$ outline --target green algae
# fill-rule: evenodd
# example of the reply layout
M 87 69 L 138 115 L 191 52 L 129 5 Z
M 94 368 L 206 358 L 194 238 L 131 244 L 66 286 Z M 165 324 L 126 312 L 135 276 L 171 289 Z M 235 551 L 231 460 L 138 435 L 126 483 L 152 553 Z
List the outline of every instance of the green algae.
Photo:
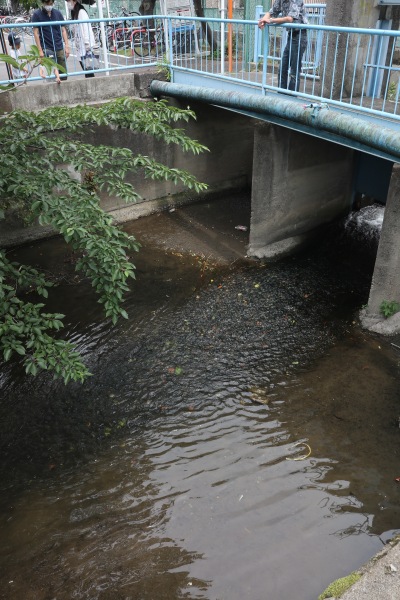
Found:
M 336 580 L 329 585 L 322 594 L 319 595 L 318 600 L 324 600 L 330 598 L 338 598 L 349 588 L 361 578 L 361 574 L 358 572 L 353 572 L 347 576 Z

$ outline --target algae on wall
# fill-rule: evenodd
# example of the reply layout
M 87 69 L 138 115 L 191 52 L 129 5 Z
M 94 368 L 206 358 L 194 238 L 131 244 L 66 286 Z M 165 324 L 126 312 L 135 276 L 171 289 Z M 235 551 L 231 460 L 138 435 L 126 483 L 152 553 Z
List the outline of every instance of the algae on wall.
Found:
M 358 572 L 353 572 L 347 576 L 336 580 L 329 585 L 322 594 L 319 595 L 318 600 L 333 599 L 337 599 L 348 589 L 361 578 L 361 574 Z

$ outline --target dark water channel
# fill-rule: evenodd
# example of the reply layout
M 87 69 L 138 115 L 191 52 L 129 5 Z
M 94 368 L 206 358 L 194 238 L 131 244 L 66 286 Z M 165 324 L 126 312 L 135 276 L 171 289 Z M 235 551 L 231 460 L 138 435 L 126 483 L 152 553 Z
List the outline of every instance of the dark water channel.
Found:
M 68 335 L 79 345 L 94 375 L 86 384 L 65 387 L 44 374 L 33 380 L 22 377 L 18 365 L 3 366 L 0 387 L 1 498 L 0 597 L 9 600 L 119 599 L 314 600 L 329 582 L 352 571 L 374 554 L 400 528 L 399 485 L 393 480 L 400 475 L 399 448 L 399 352 L 390 342 L 359 329 L 357 311 L 367 300 L 382 209 L 370 210 L 330 229 L 316 245 L 296 257 L 269 266 L 243 260 L 246 234 L 233 228 L 249 221 L 248 197 L 238 196 L 216 203 L 199 205 L 137 221 L 130 226 L 144 246 L 136 261 L 139 276 L 126 305 L 131 319 L 112 329 L 100 319 L 100 310 L 87 283 L 75 280 L 70 256 L 58 239 L 18 250 L 18 255 L 59 273 L 59 283 L 49 307 L 69 313 Z

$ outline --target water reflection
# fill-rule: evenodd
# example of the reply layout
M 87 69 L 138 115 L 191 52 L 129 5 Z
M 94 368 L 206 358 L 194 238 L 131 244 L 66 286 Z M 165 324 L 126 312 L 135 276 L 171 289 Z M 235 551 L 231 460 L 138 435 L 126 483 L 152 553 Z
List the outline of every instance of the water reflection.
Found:
M 1 551 L 2 573 L 0 586 L 5 598 L 89 598 L 164 597 L 177 598 L 184 597 L 180 591 L 190 585 L 196 593 L 207 588 L 207 583 L 189 578 L 183 567 L 201 556 L 196 552 L 186 551 L 175 538 L 168 538 L 164 530 L 168 509 L 174 500 L 174 494 L 166 494 L 149 479 L 148 473 L 152 466 L 138 439 L 133 443 L 125 443 L 107 452 L 77 473 L 63 472 L 62 482 L 55 480 L 45 486 L 41 483 L 35 484 L 13 506 L 8 521 L 2 524 L 3 540 Z
M 89 291 L 83 282 L 81 304 L 73 303 L 65 286 L 59 294 L 73 304 L 70 332 L 86 352 L 95 376 L 84 385 L 65 387 L 44 375 L 34 381 L 12 382 L 5 372 L 0 410 L 3 421 L 1 526 L 4 542 L 0 551 L 0 594 L 8 600 L 53 598 L 171 600 L 186 598 L 248 600 L 291 598 L 311 600 L 332 580 L 351 571 L 376 552 L 399 521 L 396 483 L 398 429 L 395 419 L 398 402 L 398 365 L 392 350 L 376 338 L 360 332 L 353 314 L 366 299 L 372 266 L 369 254 L 346 245 L 344 232 L 336 233 L 313 251 L 276 265 L 236 266 L 232 271 L 216 268 L 205 276 L 197 258 L 167 255 L 158 250 L 141 255 L 152 267 L 140 269 L 141 293 L 129 297 L 130 323 L 113 331 L 97 322 Z M 311 456 L 295 461 L 305 453 L 297 441 L 311 445 Z
M 6 541 L 0 553 L 4 576 L 0 581 L 9 598 L 31 597 L 84 598 L 138 597 L 149 600 L 155 598 L 228 598 L 295 597 L 303 599 L 314 597 L 320 586 L 320 579 L 332 577 L 332 560 L 336 569 L 349 569 L 353 556 L 368 555 L 379 543 L 364 540 L 362 553 L 354 531 L 370 534 L 367 527 L 360 528 L 360 518 L 365 511 L 348 490 L 348 483 L 334 478 L 330 483 L 324 482 L 327 471 L 335 468 L 334 461 L 317 455 L 300 462 L 285 459 L 294 456 L 292 434 L 277 418 L 278 409 L 247 406 L 238 411 L 236 402 L 230 400 L 216 407 L 213 402 L 198 410 L 185 410 L 153 421 L 152 426 L 135 432 L 79 470 L 67 470 L 50 482 L 33 483 L 6 514 L 8 518 L 1 526 Z M 318 575 L 314 582 L 308 579 L 317 569 Z

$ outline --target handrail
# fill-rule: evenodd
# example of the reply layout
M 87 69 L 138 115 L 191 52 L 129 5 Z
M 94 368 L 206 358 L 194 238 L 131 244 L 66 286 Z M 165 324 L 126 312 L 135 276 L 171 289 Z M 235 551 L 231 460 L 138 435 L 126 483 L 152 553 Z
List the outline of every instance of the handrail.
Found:
M 399 91 L 397 76 L 400 66 L 395 49 L 400 32 L 391 30 L 344 27 L 316 24 L 290 24 L 268 26 L 261 33 L 261 44 L 255 53 L 255 45 L 260 39 L 256 20 L 191 17 L 159 14 L 148 16 L 129 16 L 95 19 L 54 21 L 50 26 L 64 26 L 73 29 L 87 23 L 94 29 L 102 27 L 107 29 L 109 37 L 100 49 L 100 69 L 96 70 L 96 75 L 115 71 L 128 71 L 145 66 L 162 65 L 170 70 L 172 81 L 179 82 L 180 77 L 186 77 L 195 84 L 216 87 L 220 85 L 230 89 L 245 90 L 249 93 L 266 95 L 281 91 L 279 73 L 286 36 L 293 30 L 307 31 L 307 46 L 304 56 L 299 89 L 295 92 L 284 90 L 289 96 L 296 96 L 305 100 L 326 102 L 331 106 L 372 116 L 381 116 L 397 126 L 400 120 Z M 32 28 L 49 26 L 49 22 L 31 23 L 0 23 L 0 31 L 14 29 L 21 33 L 23 46 L 20 52 L 25 55 L 34 39 L 27 36 Z M 69 76 L 82 76 L 76 44 L 71 42 L 73 53 L 67 64 Z M 7 83 L 11 80 L 0 74 L 0 84 Z M 34 72 L 29 80 L 36 81 L 42 79 Z M 118 27 L 122 20 L 128 25 L 124 28 Z M 229 44 L 229 60 L 224 47 Z M 115 43 L 114 47 L 108 44 L 111 38 Z M 23 77 L 12 81 L 22 83 Z M 208 37 L 203 33 L 208 26 Z M 189 26 L 180 28 L 177 23 Z

